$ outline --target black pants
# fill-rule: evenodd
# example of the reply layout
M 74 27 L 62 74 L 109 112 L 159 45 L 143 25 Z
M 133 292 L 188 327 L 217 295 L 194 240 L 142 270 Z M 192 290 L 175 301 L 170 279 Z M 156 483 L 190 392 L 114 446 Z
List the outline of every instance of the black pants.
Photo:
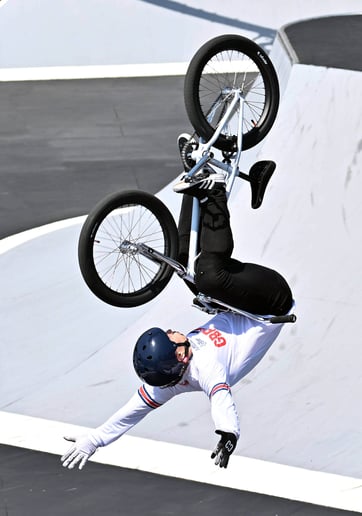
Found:
M 231 258 L 234 244 L 230 224 L 230 219 L 225 192 L 223 188 L 215 188 L 208 192 L 208 199 L 201 204 L 201 229 L 199 237 L 200 256 L 197 261 L 195 282 L 196 288 L 189 284 L 189 286 L 194 293 L 199 292 L 211 296 L 232 306 L 257 314 L 285 315 L 290 309 L 293 301 L 291 291 L 286 281 L 280 274 L 273 270 L 256 264 L 244 263 Z M 187 263 L 192 203 L 192 196 L 184 195 L 180 217 L 179 227 L 180 247 L 179 259 L 183 265 Z

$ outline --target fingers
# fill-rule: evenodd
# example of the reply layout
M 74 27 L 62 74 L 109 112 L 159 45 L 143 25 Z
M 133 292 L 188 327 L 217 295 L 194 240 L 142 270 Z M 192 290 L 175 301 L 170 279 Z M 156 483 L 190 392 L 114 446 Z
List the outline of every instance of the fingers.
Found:
M 218 456 L 219 453 L 221 449 L 221 445 L 219 442 L 218 444 L 213 452 L 212 451 L 211 457 L 212 459 Z
M 70 469 L 74 468 L 73 467 L 72 462 L 76 455 L 76 448 L 77 447 L 73 446 L 61 457 L 61 460 L 63 467 L 67 467 Z M 76 442 L 76 437 L 64 436 L 63 438 L 67 441 L 74 442 Z
M 218 464 L 220 468 L 227 468 L 227 467 L 229 460 L 229 455 L 227 454 L 221 453 L 219 457 L 219 460 L 217 466 Z
M 85 463 L 88 457 L 81 453 L 78 453 L 73 459 L 69 466 L 69 469 L 72 469 L 78 465 L 78 469 L 81 470 Z
M 69 469 L 72 469 L 74 466 L 73 462 L 75 458 L 76 458 L 78 454 L 75 448 L 73 447 L 61 457 L 61 460 L 63 464 L 63 467 L 69 467 Z
M 69 469 L 73 469 L 77 466 L 81 470 L 84 466 L 88 459 L 90 457 L 96 452 L 97 446 L 86 436 L 80 436 L 76 437 L 68 436 L 64 436 L 65 440 L 75 443 L 61 458 L 63 466 Z
M 63 467 L 65 467 L 69 469 L 73 469 L 78 465 L 79 470 L 81 470 L 84 466 L 88 458 L 88 456 L 81 452 L 77 452 L 74 448 L 71 450 L 61 458 L 61 459 L 63 463 Z
M 211 458 L 215 458 L 215 462 L 214 460 L 215 465 L 220 467 L 221 468 L 226 468 L 228 464 L 229 460 L 229 456 L 226 452 L 225 454 L 221 448 L 216 455 L 215 451 L 211 456 Z
M 75 447 L 71 447 L 61 458 L 61 461 L 65 463 L 66 461 L 69 462 L 70 458 L 74 452 L 75 451 Z
M 83 470 L 82 469 L 86 463 L 88 459 L 88 456 L 84 456 L 81 460 L 79 464 L 79 470 Z
M 233 452 L 236 446 L 237 440 L 236 436 L 232 433 L 226 432 L 220 430 L 216 430 L 217 435 L 218 434 L 222 436 L 218 443 L 214 451 L 212 453 L 210 458 L 215 459 L 215 465 L 221 468 L 227 468 L 230 456 Z

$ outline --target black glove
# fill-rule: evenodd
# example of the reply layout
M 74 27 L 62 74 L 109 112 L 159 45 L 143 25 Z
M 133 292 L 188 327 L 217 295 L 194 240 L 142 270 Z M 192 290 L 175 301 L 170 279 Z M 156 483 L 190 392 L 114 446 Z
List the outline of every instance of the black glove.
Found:
M 232 433 L 224 432 L 217 429 L 215 433 L 221 435 L 221 438 L 211 456 L 212 459 L 215 458 L 215 464 L 220 466 L 220 468 L 226 468 L 228 464 L 230 455 L 232 454 L 236 446 L 237 440 L 236 436 Z

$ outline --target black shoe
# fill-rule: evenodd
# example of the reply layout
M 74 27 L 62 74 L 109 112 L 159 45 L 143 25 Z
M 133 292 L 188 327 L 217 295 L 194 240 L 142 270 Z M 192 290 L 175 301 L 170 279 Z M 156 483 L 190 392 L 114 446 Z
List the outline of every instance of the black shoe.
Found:
M 249 172 L 249 179 L 251 187 L 252 198 L 251 201 L 251 205 L 253 209 L 257 209 L 261 206 L 267 185 L 276 167 L 275 162 L 271 161 L 259 161 L 252 166 Z
M 183 133 L 178 136 L 177 142 L 181 158 L 185 171 L 189 171 L 195 166 L 196 162 L 191 156 L 193 151 L 198 148 L 198 144 L 192 136 L 186 133 Z

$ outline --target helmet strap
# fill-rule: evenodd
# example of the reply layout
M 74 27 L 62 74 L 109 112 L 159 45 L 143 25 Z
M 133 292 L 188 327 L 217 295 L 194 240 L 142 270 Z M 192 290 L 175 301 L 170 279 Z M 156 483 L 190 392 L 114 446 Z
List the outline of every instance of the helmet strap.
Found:
M 186 364 L 190 360 L 189 353 L 190 343 L 187 339 L 185 342 L 180 345 L 183 345 L 184 347 L 184 354 L 185 356 L 183 361 L 187 358 Z

